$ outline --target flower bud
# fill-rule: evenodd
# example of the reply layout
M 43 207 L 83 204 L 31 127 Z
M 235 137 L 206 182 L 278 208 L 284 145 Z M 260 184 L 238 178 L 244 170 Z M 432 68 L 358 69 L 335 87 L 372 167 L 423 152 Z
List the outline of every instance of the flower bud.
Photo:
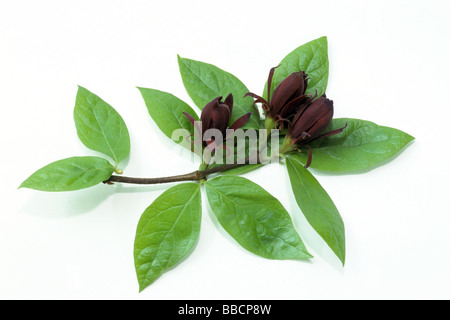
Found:
M 286 149 L 291 151 L 295 144 L 297 147 L 306 146 L 309 150 L 308 160 L 305 169 L 310 166 L 312 159 L 312 149 L 308 144 L 317 139 L 341 133 L 347 126 L 347 123 L 344 127 L 323 133 L 331 123 L 334 111 L 333 102 L 324 96 L 322 96 L 312 102 L 309 102 L 303 105 L 298 111 L 289 127 L 283 148 L 289 147 Z
M 202 123 L 202 136 L 208 129 L 216 129 L 220 131 L 224 135 L 228 127 L 231 115 L 232 108 L 233 106 L 232 97 L 230 94 L 231 100 L 230 104 L 230 98 L 227 98 L 229 101 L 222 102 L 222 97 L 219 97 L 206 104 L 202 111 L 200 119 Z
M 305 73 L 301 71 L 297 72 L 294 72 L 281 82 L 275 89 L 269 104 L 270 107 L 267 114 L 273 118 L 279 117 L 284 119 L 295 113 L 301 105 L 305 103 L 308 99 L 305 93 L 307 86 L 307 77 Z
M 294 118 L 288 131 L 288 135 L 291 139 L 291 144 L 295 144 L 300 145 L 305 144 L 319 137 L 330 124 L 333 116 L 333 102 L 326 98 L 320 97 L 311 103 L 306 105 L 300 109 Z
M 184 111 L 184 114 L 199 132 L 202 138 L 204 136 L 206 131 L 210 129 L 215 129 L 220 131 L 223 137 L 225 137 L 228 128 L 236 130 L 245 125 L 249 120 L 252 113 L 248 113 L 239 118 L 230 126 L 229 125 L 233 108 L 233 95 L 229 94 L 223 103 L 222 101 L 222 97 L 219 97 L 206 104 L 202 111 L 200 118 L 201 122 L 201 129 L 197 126 L 194 118 Z M 205 147 L 213 143 L 213 139 L 208 141 L 204 141 L 203 144 Z
M 269 73 L 267 91 L 268 89 L 267 100 L 255 94 L 250 92 L 245 95 L 255 98 L 255 103 L 262 103 L 262 107 L 265 112 L 266 119 L 273 119 L 265 123 L 276 123 L 280 125 L 280 129 L 283 129 L 285 124 L 289 123 L 289 119 L 296 114 L 296 113 L 303 105 L 311 100 L 310 96 L 305 94 L 307 88 L 308 80 L 307 75 L 302 71 L 295 72 L 291 74 L 280 83 L 275 89 L 271 99 L 271 88 L 274 72 L 276 68 L 272 68 Z

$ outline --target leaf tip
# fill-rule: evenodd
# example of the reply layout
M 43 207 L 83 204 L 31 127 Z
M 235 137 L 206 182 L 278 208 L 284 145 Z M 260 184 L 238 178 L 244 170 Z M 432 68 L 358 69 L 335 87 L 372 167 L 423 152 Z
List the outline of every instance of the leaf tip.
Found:
M 306 251 L 304 252 L 303 253 L 303 258 L 301 259 L 310 260 L 308 259 L 312 259 L 315 257 L 307 251 Z
M 312 41 L 315 42 L 320 42 L 324 44 L 325 45 L 329 44 L 328 43 L 328 39 L 327 36 L 322 36 L 320 37 L 315 40 Z
M 336 252 L 335 253 L 342 265 L 342 267 L 345 267 L 346 260 L 346 256 L 345 252 L 346 251 L 340 253 L 340 254 Z
M 17 189 L 17 190 L 25 188 L 32 189 L 33 189 L 31 184 L 30 186 L 30 181 L 29 181 L 31 177 L 31 176 L 29 177 L 21 183 Z
M 28 189 L 40 191 L 46 191 L 44 190 L 43 190 L 36 185 L 31 182 L 28 181 L 28 179 L 23 182 L 22 183 L 17 189 L 17 190 L 24 189 Z
M 139 274 L 137 278 L 139 287 L 138 292 L 140 293 L 146 289 L 148 287 L 155 282 L 155 281 L 159 276 L 151 278 L 144 277 L 140 277 Z

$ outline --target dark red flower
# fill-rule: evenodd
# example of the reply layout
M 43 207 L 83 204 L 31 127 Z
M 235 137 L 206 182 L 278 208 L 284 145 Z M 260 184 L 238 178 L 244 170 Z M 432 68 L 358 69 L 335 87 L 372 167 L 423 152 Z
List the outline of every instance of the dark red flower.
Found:
M 262 103 L 262 107 L 265 112 L 266 118 L 268 117 L 272 119 L 280 125 L 280 129 L 283 129 L 285 124 L 289 122 L 289 118 L 296 114 L 299 108 L 311 99 L 311 96 L 305 94 L 307 88 L 308 80 L 307 75 L 302 71 L 295 72 L 291 74 L 280 83 L 275 89 L 271 98 L 271 86 L 274 72 L 276 68 L 272 68 L 269 73 L 267 89 L 267 100 L 253 93 L 249 92 L 244 96 L 250 96 L 254 98 L 256 103 Z
M 330 125 L 333 115 L 333 101 L 326 98 L 321 97 L 310 104 L 304 105 L 298 112 L 294 118 L 288 130 L 288 135 L 291 139 L 291 143 L 299 145 L 308 143 L 316 138 Z
M 230 127 L 229 124 L 233 108 L 233 97 L 230 93 L 226 98 L 224 102 L 222 102 L 222 97 L 218 97 L 206 104 L 202 111 L 200 119 L 201 121 L 201 137 L 203 137 L 206 131 L 210 129 L 216 129 L 221 132 L 223 137 L 226 137 L 226 129 L 239 129 L 247 123 L 252 113 L 248 113 L 237 119 Z M 196 128 L 195 119 L 190 114 L 184 112 L 184 114 L 189 120 Z M 214 138 L 208 141 L 203 141 L 203 145 L 207 146 L 214 142 Z
M 217 98 L 205 105 L 202 111 L 200 119 L 202 123 L 202 133 L 204 134 L 207 130 L 212 129 L 217 129 L 224 134 L 229 124 L 230 119 L 233 106 L 233 98 L 230 94 L 223 103 L 222 101 L 221 103 L 222 97 Z
M 288 141 L 290 141 L 291 147 L 295 146 L 307 146 L 309 150 L 309 154 L 307 163 L 305 167 L 307 168 L 311 164 L 312 158 L 312 149 L 308 144 L 313 141 L 325 137 L 340 133 L 346 128 L 347 124 L 342 128 L 323 133 L 325 130 L 331 123 L 334 111 L 333 105 L 333 101 L 326 98 L 327 97 L 322 96 L 312 102 L 303 105 L 298 111 L 289 127 L 287 134 Z

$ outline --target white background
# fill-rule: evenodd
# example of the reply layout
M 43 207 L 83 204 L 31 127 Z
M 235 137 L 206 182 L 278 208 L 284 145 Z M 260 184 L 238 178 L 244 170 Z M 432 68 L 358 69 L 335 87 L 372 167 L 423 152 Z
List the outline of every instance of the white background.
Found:
M 448 93 L 450 88 L 450 2 L 446 1 L 155 1 L 49 1 L 2 1 L 0 7 L 1 186 L 0 219 L 0 299 L 446 299 L 450 298 L 450 218 L 448 121 L 450 110 Z M 245 176 L 261 185 L 281 201 L 292 215 L 295 225 L 315 259 L 310 262 L 265 260 L 241 249 L 221 228 L 212 214 L 204 210 L 201 235 L 194 252 L 184 261 L 139 294 L 133 263 L 133 246 L 135 229 L 141 212 L 169 186 L 136 187 L 127 185 L 100 186 L 72 193 L 47 193 L 17 188 L 32 172 L 53 161 L 72 156 L 97 155 L 78 142 L 72 114 L 78 84 L 86 87 L 114 106 L 128 124 L 132 142 L 131 155 L 124 174 L 131 176 L 152 177 L 185 173 L 195 169 L 197 165 L 180 156 L 180 149 L 160 132 L 149 116 L 136 85 L 170 92 L 193 105 L 184 89 L 178 72 L 177 55 L 214 64 L 240 78 L 250 90 L 261 93 L 269 70 L 297 46 L 324 35 L 328 36 L 330 67 L 328 95 L 335 103 L 335 116 L 359 118 L 400 129 L 416 137 L 415 141 L 392 161 L 367 172 L 347 175 L 331 175 L 313 172 L 337 205 L 345 222 L 347 235 L 347 262 L 345 268 L 306 223 L 295 203 L 284 167 L 276 164 Z

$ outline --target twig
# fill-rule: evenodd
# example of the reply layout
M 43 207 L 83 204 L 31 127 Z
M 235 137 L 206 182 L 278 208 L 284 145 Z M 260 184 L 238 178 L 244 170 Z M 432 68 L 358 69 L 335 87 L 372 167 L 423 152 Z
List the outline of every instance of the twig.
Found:
M 143 178 L 129 177 L 117 175 L 112 176 L 107 180 L 102 183 L 108 184 L 119 183 L 138 184 L 143 185 L 162 184 L 167 183 L 187 181 L 200 181 L 206 179 L 209 175 L 225 171 L 243 166 L 249 163 L 245 163 L 239 164 L 229 164 L 220 166 L 205 170 L 199 170 L 189 173 L 185 174 L 166 177 L 150 178 Z

